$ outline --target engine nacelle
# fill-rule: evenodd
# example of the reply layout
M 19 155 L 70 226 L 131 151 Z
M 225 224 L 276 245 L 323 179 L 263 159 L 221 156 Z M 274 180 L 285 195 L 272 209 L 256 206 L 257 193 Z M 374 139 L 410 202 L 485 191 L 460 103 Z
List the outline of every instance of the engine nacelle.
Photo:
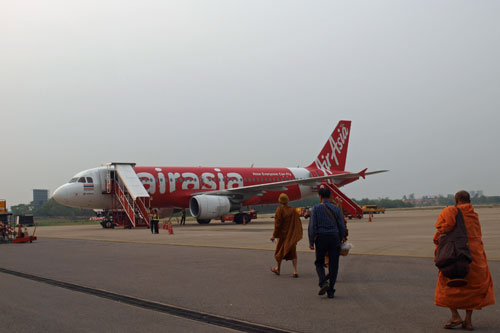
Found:
M 231 203 L 229 199 L 224 196 L 210 195 L 198 195 L 190 198 L 190 209 L 191 215 L 199 219 L 210 219 L 223 216 L 228 214 L 231 210 Z

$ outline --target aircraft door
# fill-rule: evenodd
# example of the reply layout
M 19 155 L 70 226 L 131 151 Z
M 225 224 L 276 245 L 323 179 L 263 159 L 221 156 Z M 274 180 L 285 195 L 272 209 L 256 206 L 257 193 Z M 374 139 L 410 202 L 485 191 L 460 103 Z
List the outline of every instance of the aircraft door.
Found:
M 99 170 L 99 175 L 101 191 L 103 193 L 108 193 L 108 194 L 112 192 L 113 181 L 114 177 L 114 170 L 107 168 L 103 168 Z
M 113 170 L 107 170 L 106 177 L 106 193 L 108 193 L 108 194 L 112 192 L 113 185 L 115 178 L 115 171 Z

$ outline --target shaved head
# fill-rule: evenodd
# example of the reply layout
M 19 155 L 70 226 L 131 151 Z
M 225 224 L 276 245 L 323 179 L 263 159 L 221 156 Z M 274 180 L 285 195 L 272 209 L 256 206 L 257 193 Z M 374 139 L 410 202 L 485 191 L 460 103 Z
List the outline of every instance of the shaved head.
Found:
M 455 194 L 455 202 L 456 204 L 465 203 L 470 203 L 470 196 L 468 192 L 464 190 L 460 191 Z

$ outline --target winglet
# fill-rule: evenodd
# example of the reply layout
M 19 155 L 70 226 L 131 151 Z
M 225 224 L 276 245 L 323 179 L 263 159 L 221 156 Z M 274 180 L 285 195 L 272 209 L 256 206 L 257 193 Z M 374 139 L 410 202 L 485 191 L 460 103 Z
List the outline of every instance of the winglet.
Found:
M 365 179 L 367 168 L 363 169 L 363 170 L 359 172 L 359 175 L 364 179 Z

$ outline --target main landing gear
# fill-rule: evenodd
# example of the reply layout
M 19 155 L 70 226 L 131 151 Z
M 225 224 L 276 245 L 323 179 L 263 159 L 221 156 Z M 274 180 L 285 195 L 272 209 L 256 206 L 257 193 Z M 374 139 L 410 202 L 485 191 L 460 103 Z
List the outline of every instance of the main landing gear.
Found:
M 251 222 L 251 219 L 249 214 L 245 213 L 238 213 L 234 215 L 234 223 L 239 224 L 247 224 Z
M 206 224 L 210 223 L 211 219 L 197 219 L 197 222 L 200 224 Z

